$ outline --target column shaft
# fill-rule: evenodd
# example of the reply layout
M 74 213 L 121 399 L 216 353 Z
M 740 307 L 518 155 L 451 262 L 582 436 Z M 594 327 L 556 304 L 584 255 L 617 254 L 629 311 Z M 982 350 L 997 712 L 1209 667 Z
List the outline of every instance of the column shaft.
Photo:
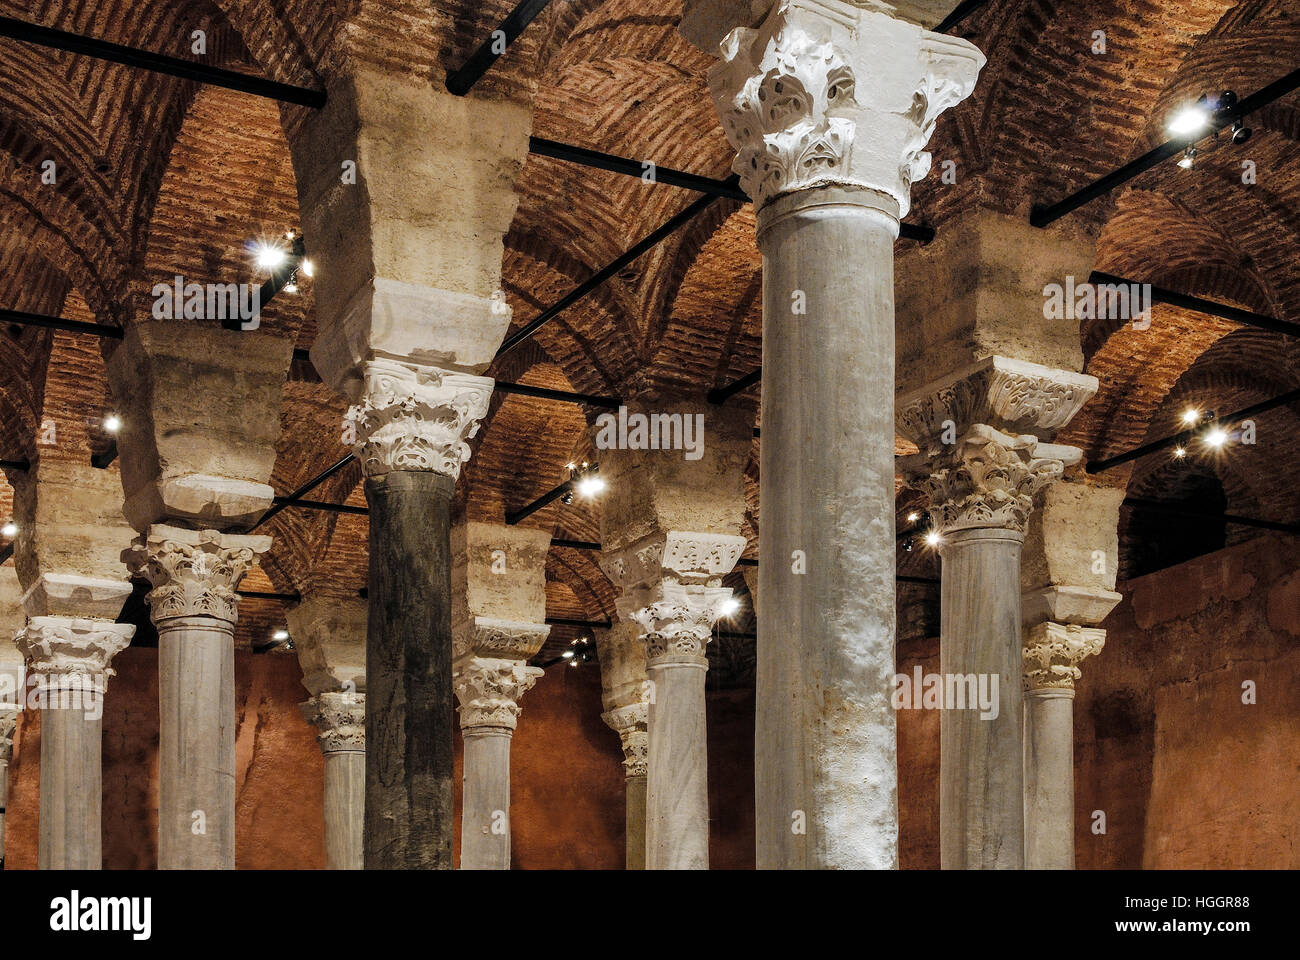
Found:
M 452 864 L 453 794 L 453 701 L 451 675 L 450 501 L 456 487 L 454 478 L 429 471 L 392 471 L 367 477 L 364 485 L 370 509 L 367 665 L 365 869 L 450 869 Z
M 473 727 L 463 731 L 464 741 L 464 767 L 460 869 L 509 870 L 511 862 L 509 811 L 510 807 L 510 762 L 511 730 L 499 727 Z
M 357 870 L 363 868 L 363 821 L 366 767 L 364 750 L 338 750 L 324 752 L 324 804 L 325 837 L 328 868 L 332 870 Z
M 235 723 L 233 623 L 212 617 L 191 616 L 158 620 L 160 729 L 159 736 L 159 869 L 235 869 Z
M 628 776 L 625 781 L 625 825 L 626 837 L 625 870 L 646 870 L 647 833 L 646 829 L 647 801 L 647 776 L 643 774 L 638 776 Z
M 38 853 L 38 869 L 100 870 L 102 866 L 101 816 L 102 798 L 101 747 L 102 720 L 100 712 L 81 703 L 82 691 L 52 690 L 45 694 L 51 700 L 41 711 L 40 799 Z
M 1024 762 L 1025 790 L 1025 866 L 1029 869 L 1074 869 L 1073 689 L 1048 688 L 1029 691 L 1024 696 L 1025 747 Z
M 943 709 L 941 719 L 941 787 L 940 792 L 941 862 L 944 869 L 1018 869 L 1024 866 L 1023 730 L 1021 680 L 1022 670 L 1019 562 L 1023 534 L 1008 529 L 976 528 L 951 532 L 942 547 L 941 626 L 940 664 L 945 674 L 998 678 L 998 711 L 995 718 L 985 718 L 978 709 Z
M 761 500 L 780 507 L 765 514 L 761 539 L 755 776 L 758 868 L 889 868 L 896 865 L 897 829 L 895 719 L 889 696 L 894 667 L 895 599 L 893 395 L 894 367 L 893 243 L 897 229 L 897 203 L 872 190 L 829 187 L 782 197 L 760 212 L 759 244 L 763 254 L 764 288 Z M 806 296 L 806 315 L 792 315 L 797 293 Z
M 708 810 L 705 690 L 706 661 L 701 657 L 699 663 L 649 661 L 648 672 L 654 694 L 649 707 L 648 742 L 648 772 L 645 797 L 646 869 L 708 869 Z

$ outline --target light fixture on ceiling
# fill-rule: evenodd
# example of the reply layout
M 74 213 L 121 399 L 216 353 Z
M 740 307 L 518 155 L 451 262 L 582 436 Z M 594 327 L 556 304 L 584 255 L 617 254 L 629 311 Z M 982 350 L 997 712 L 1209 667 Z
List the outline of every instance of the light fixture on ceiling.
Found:
M 1189 137 L 1201 132 L 1209 126 L 1212 112 L 1209 103 L 1207 95 L 1203 94 L 1194 104 L 1189 104 L 1179 109 L 1169 121 L 1166 128 L 1169 133 L 1176 137 Z
M 1206 444 L 1211 447 L 1217 449 L 1222 447 L 1227 443 L 1229 436 L 1227 432 L 1218 427 L 1214 427 L 1206 433 L 1203 439 Z
M 1181 459 L 1185 457 L 1186 451 L 1184 447 L 1179 446 L 1174 448 L 1173 453 L 1174 458 Z
M 306 277 L 311 278 L 314 276 L 314 266 L 311 260 L 307 259 L 303 259 L 299 268 Z
M 1177 166 L 1183 169 L 1188 170 L 1193 169 L 1197 153 L 1195 146 L 1190 146 L 1186 148 L 1183 156 L 1178 162 Z
M 942 543 L 942 537 L 938 531 L 932 529 L 926 533 L 925 538 L 926 544 L 931 547 L 935 547 L 941 543 Z
M 597 496 L 605 490 L 607 485 L 604 479 L 598 475 L 598 465 L 583 461 L 579 467 L 569 463 L 571 489 L 587 499 Z M 572 503 L 571 496 L 564 502 Z
M 274 270 L 284 264 L 288 254 L 281 246 L 262 243 L 258 243 L 255 248 L 255 261 L 258 267 L 267 270 Z
M 908 523 L 916 523 L 920 518 L 920 514 L 914 511 L 909 513 L 906 518 Z
M 725 617 L 732 616 L 740 610 L 741 604 L 740 600 L 734 597 L 729 597 L 721 602 L 718 609 L 720 616 Z
M 18 527 L 11 519 L 0 526 L 0 535 L 1 535 L 7 538 L 13 538 L 18 533 Z
M 284 629 L 276 629 L 272 635 L 272 639 L 278 642 L 282 643 L 290 638 L 290 635 L 288 631 Z
M 110 413 L 103 419 L 102 426 L 105 432 L 116 434 L 120 429 L 122 425 L 121 417 L 114 413 Z
M 1193 408 L 1189 408 L 1182 413 L 1182 422 L 1191 426 L 1200 420 L 1201 414 L 1199 410 Z

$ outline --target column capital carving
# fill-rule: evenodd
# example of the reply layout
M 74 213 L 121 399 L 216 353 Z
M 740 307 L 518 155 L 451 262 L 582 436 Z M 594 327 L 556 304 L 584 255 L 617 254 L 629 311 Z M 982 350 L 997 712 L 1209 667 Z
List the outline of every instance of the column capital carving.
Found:
M 758 210 L 782 194 L 828 185 L 868 188 L 885 194 L 897 201 L 900 219 L 910 207 L 910 185 L 929 173 L 931 158 L 924 150 L 940 114 L 970 95 L 986 59 L 976 46 L 964 40 L 931 32 L 881 12 L 842 0 L 776 0 L 758 26 L 738 25 L 722 38 L 718 51 L 722 61 L 709 71 L 710 89 L 724 129 L 738 155 L 733 167 Z
M 602 720 L 619 735 L 625 758 L 624 762 L 625 778 L 646 777 L 648 766 L 648 703 L 643 701 L 608 710 L 601 715 Z
M 720 584 L 722 577 L 733 570 L 748 542 L 743 536 L 685 531 L 670 531 L 644 538 L 619 551 L 602 558 L 601 565 L 612 581 L 626 592 L 667 579 L 688 583 Z
M 154 623 L 175 617 L 205 616 L 233 623 L 237 620 L 238 595 L 236 591 L 239 582 L 255 562 L 256 556 L 270 549 L 271 537 L 224 534 L 214 530 L 194 531 L 163 525 L 153 525 L 123 553 L 122 559 L 133 575 L 145 577 L 153 587 L 147 597 Z
M 128 645 L 135 632 L 135 626 L 99 620 L 49 616 L 32 617 L 15 639 L 15 643 L 26 659 L 29 681 L 44 689 L 75 689 L 102 691 L 106 680 L 115 674 L 109 664 L 114 656 Z
M 1013 435 L 1028 434 L 1047 440 L 1072 420 L 1084 404 L 1096 394 L 1099 384 L 1095 377 L 1001 356 L 991 356 L 927 385 L 898 395 L 895 407 L 896 430 L 927 453 L 938 449 L 949 423 L 957 435 L 963 435 L 979 422 Z
M 1035 493 L 1062 475 L 1065 466 L 1079 461 L 1082 453 L 1077 448 L 1043 443 L 1031 435 L 1011 436 L 979 423 L 966 435 L 933 457 L 923 453 L 904 458 L 902 468 L 909 485 L 929 496 L 932 523 L 941 534 L 966 529 L 986 528 L 1011 530 L 1023 535 L 1027 529 Z
M 533 686 L 544 671 L 518 660 L 469 656 L 455 664 L 453 670 L 453 684 L 459 704 L 461 730 L 484 727 L 499 728 L 512 731 L 516 727 L 519 711 L 518 700 Z
M 468 656 L 491 659 L 529 660 L 540 650 L 550 633 L 551 627 L 546 624 L 508 621 L 475 616 L 457 626 L 453 634 L 453 658 L 458 660 Z
M 344 419 L 355 428 L 355 452 L 368 477 L 394 471 L 435 472 L 455 479 L 470 456 L 469 438 L 473 437 L 487 411 L 494 384 L 493 379 L 406 361 L 374 358 L 362 364 L 363 382 L 359 401 L 350 407 Z
M 642 592 L 640 596 L 620 607 L 620 612 L 640 625 L 647 648 L 647 665 L 652 667 L 675 663 L 707 665 L 706 648 L 712 636 L 713 625 L 723 615 L 722 606 L 732 595 L 732 589 L 718 586 L 690 585 L 666 581 L 654 590 Z
M 342 692 L 320 693 L 300 706 L 304 719 L 318 729 L 317 739 L 324 754 L 345 751 L 365 751 L 365 697 L 364 693 Z
M 0 703 L 0 764 L 7 764 L 12 756 L 13 739 L 16 727 L 17 719 L 21 711 L 20 707 L 13 703 Z
M 1050 689 L 1073 690 L 1075 682 L 1082 676 L 1078 664 L 1085 658 L 1099 653 L 1104 647 L 1106 633 L 1104 629 L 1046 621 L 1029 628 L 1023 633 L 1023 681 L 1025 690 Z

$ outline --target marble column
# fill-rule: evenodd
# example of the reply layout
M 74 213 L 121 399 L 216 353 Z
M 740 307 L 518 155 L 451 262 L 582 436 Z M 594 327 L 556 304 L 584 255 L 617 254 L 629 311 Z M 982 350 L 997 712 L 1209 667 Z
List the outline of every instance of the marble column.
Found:
M 544 674 L 540 668 L 528 666 L 525 659 L 510 657 L 487 657 L 470 654 L 457 660 L 454 676 L 464 747 L 460 869 L 508 870 L 511 862 L 510 794 L 510 745 L 520 712 L 519 699 Z M 495 629 L 506 645 L 502 652 L 513 652 L 521 641 L 535 652 L 550 631 L 546 626 L 521 624 L 516 631 L 503 624 Z M 534 648 L 532 638 L 539 638 Z
M 780 0 L 766 4 L 688 2 L 682 28 L 688 39 L 723 61 L 709 71 L 710 88 L 725 131 L 738 155 L 734 168 L 754 203 L 764 276 L 761 500 L 782 507 L 764 513 L 761 543 L 755 772 L 757 863 L 760 868 L 893 868 L 897 862 L 895 718 L 890 704 L 895 623 L 893 401 L 894 366 L 893 244 L 909 205 L 910 185 L 929 171 L 930 157 L 924 150 L 940 114 L 969 95 L 985 59 L 973 45 L 842 0 Z M 731 8 L 740 19 L 719 24 L 718 8 Z
M 1082 673 L 1076 664 L 1086 657 L 1100 652 L 1105 643 L 1105 630 L 1046 622 L 1035 625 L 1024 634 L 1024 748 L 1025 866 L 1030 869 L 1074 869 L 1074 794 L 1073 715 L 1074 685 Z
M 605 711 L 601 719 L 619 735 L 624 756 L 625 794 L 625 870 L 644 870 L 646 866 L 646 814 L 649 741 L 648 740 L 648 716 L 649 706 L 648 702 L 639 702 Z
M 223 534 L 213 530 L 195 531 L 155 523 L 121 557 L 133 574 L 147 579 L 153 588 L 146 597 L 159 635 L 159 762 L 158 863 L 160 869 L 235 869 L 235 748 L 234 634 L 238 604 L 237 585 L 259 555 L 269 549 L 270 537 Z
M 108 678 L 113 675 L 110 660 L 131 641 L 135 626 L 98 620 L 43 616 L 32 618 L 15 642 L 27 659 L 28 680 L 41 711 L 40 805 L 38 849 L 38 868 L 97 870 L 102 868 L 102 778 L 101 755 L 103 700 Z
M 3 869 L 5 850 L 5 808 L 7 803 L 8 769 L 12 758 L 13 738 L 20 709 L 16 703 L 1 703 L 0 708 L 0 869 Z
M 317 739 L 324 757 L 324 803 L 325 839 L 328 868 L 334 870 L 357 870 L 363 867 L 363 828 L 365 788 L 365 694 L 352 692 L 323 692 L 301 705 L 304 718 L 319 729 Z

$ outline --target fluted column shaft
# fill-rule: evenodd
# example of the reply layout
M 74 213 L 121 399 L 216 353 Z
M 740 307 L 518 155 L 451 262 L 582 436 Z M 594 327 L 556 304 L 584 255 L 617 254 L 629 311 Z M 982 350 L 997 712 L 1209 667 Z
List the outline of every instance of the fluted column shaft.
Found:
M 365 766 L 365 694 L 350 692 L 330 692 L 320 694 L 301 705 L 304 717 L 319 729 L 318 742 L 324 757 L 324 789 L 323 808 L 328 869 L 336 870 L 358 870 L 364 866 L 363 841 Z

